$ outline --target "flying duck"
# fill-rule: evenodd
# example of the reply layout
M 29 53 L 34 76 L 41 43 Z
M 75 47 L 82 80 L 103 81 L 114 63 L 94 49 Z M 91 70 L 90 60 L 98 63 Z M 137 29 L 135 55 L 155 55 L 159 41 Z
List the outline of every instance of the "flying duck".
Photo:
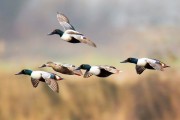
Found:
M 91 66 L 87 64 L 84 64 L 80 65 L 77 69 L 77 70 L 82 69 L 87 71 L 84 73 L 84 78 L 87 78 L 93 75 L 95 75 L 99 77 L 107 77 L 113 74 L 115 74 L 121 72 L 121 71 L 112 66 L 104 65 L 95 66 Z
M 156 59 L 142 58 L 137 59 L 139 58 L 127 58 L 127 59 L 119 63 L 127 63 L 127 62 L 136 64 L 136 70 L 137 74 L 140 74 L 146 69 L 158 70 L 162 71 L 165 69 L 163 68 L 169 67 L 171 66 L 168 66 L 164 63 Z
M 76 69 L 75 65 L 67 64 L 52 62 L 51 61 L 47 62 L 47 63 L 42 65 L 40 68 L 45 67 L 50 67 L 55 71 L 63 74 L 72 75 L 76 75 L 81 76 L 82 74 L 81 70 L 76 70 Z
M 16 74 L 14 75 L 29 75 L 31 78 L 31 82 L 34 88 L 35 87 L 36 89 L 37 85 L 38 87 L 39 81 L 44 82 L 50 87 L 53 91 L 58 93 L 59 91 L 59 87 L 57 81 L 62 80 L 64 79 L 59 76 L 53 73 L 51 73 L 43 71 L 34 71 L 27 69 L 23 69 L 23 70 Z
M 81 33 L 75 30 L 75 28 L 70 24 L 69 20 L 64 14 L 60 13 L 57 12 L 57 18 L 60 24 L 64 29 L 64 33 L 63 31 L 59 29 L 55 29 L 54 31 L 48 34 L 48 35 L 52 35 L 56 34 L 60 36 L 62 40 L 72 43 L 84 43 L 89 45 L 93 47 L 96 47 L 95 43 L 93 42 L 88 38 Z

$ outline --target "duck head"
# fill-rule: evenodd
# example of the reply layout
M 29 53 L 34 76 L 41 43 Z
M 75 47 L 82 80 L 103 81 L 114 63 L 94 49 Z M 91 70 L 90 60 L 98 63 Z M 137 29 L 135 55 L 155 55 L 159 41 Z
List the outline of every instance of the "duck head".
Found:
M 32 71 L 33 70 L 24 69 L 22 70 L 18 73 L 14 74 L 17 75 L 22 75 L 20 74 L 27 75 L 31 75 Z
M 90 70 L 91 66 L 87 64 L 81 64 L 76 70 L 84 69 L 85 70 Z
M 133 63 L 137 64 L 138 60 L 137 58 L 127 58 L 127 59 L 119 63 L 125 63 L 130 62 L 128 63 Z
M 61 37 L 62 36 L 64 32 L 58 29 L 55 29 L 55 30 L 48 34 L 48 35 L 52 35 L 56 34 L 60 36 Z

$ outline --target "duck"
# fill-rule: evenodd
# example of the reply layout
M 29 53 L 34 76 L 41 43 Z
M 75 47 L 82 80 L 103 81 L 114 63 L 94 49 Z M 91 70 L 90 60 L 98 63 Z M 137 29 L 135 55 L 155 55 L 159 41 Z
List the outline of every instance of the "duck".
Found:
M 81 76 L 82 74 L 81 70 L 76 70 L 77 67 L 76 66 L 71 64 L 61 63 L 49 61 L 50 62 L 48 62 L 45 64 L 44 64 L 38 68 L 49 67 L 51 67 L 54 71 L 64 74 L 70 75 L 74 75 Z
M 58 21 L 60 24 L 64 29 L 64 31 L 60 30 L 61 29 L 56 29 L 54 30 L 50 33 L 47 35 L 55 35 L 53 34 L 59 35 L 61 39 L 70 43 L 84 43 L 93 47 L 96 47 L 96 44 L 93 42 L 91 40 L 81 33 L 75 30 L 75 28 L 71 25 L 69 20 L 64 14 L 57 12 L 57 17 Z
M 131 57 L 129 58 L 128 58 L 125 60 L 119 63 L 132 63 L 136 64 L 136 67 L 135 67 L 137 74 L 139 74 L 144 73 L 142 72 L 146 69 L 154 70 L 158 70 L 162 71 L 165 69 L 163 68 L 171 67 L 167 65 L 159 60 L 155 59 L 145 58 L 138 58 L 140 59 Z
M 107 77 L 113 74 L 115 74 L 121 72 L 121 71 L 117 69 L 113 66 L 103 65 L 92 66 L 88 64 L 82 64 L 76 69 L 78 70 L 82 69 L 87 71 L 85 72 L 83 77 L 86 78 L 90 77 L 90 76 L 94 75 L 98 77 Z
M 59 76 L 53 73 L 51 73 L 43 71 L 35 71 L 28 69 L 24 69 L 22 70 L 18 73 L 14 74 L 17 75 L 27 75 L 31 77 L 31 82 L 34 88 L 36 88 L 41 80 L 41 82 L 44 82 L 48 85 L 51 90 L 57 93 L 59 92 L 59 87 L 57 81 L 62 80 L 64 79 Z

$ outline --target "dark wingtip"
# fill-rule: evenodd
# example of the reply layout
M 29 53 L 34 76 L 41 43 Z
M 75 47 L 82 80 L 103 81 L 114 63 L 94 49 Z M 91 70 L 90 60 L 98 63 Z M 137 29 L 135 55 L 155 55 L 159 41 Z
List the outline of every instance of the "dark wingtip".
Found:
M 97 47 L 95 43 L 93 43 L 92 46 L 96 48 L 97 48 Z

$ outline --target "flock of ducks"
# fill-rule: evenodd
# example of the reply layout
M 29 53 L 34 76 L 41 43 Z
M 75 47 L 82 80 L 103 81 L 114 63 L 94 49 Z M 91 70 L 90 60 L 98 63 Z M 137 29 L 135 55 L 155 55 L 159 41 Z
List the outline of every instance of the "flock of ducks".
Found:
M 38 68 L 49 67 L 50 67 L 55 71 L 62 74 L 71 75 L 84 76 L 82 77 L 87 78 L 93 75 L 97 76 L 98 77 L 107 77 L 113 74 L 117 74 L 121 72 L 122 72 L 113 66 L 103 65 L 94 65 L 92 66 L 88 64 L 81 64 L 81 65 L 77 67 L 74 65 L 70 64 L 66 64 L 54 62 L 49 61 Z M 47 35 L 52 35 L 56 34 L 60 36 L 62 40 L 72 43 L 84 43 L 93 47 L 96 47 L 96 44 L 88 38 L 81 33 L 75 30 L 75 28 L 70 24 L 69 20 L 64 14 L 58 13 L 57 14 L 57 18 L 60 24 L 64 29 L 64 33 L 61 29 L 56 29 L 52 32 Z M 31 77 L 31 81 L 32 85 L 36 88 L 38 85 L 40 81 L 46 83 L 53 91 L 58 93 L 59 91 L 59 87 L 57 81 L 62 80 L 64 79 L 58 75 L 57 74 L 43 71 L 35 71 L 27 69 L 23 69 L 18 73 L 14 75 L 28 75 Z M 169 66 L 162 62 L 156 59 L 144 58 L 127 58 L 127 59 L 119 63 L 132 63 L 136 64 L 136 67 L 135 67 L 137 74 L 140 74 L 146 69 L 158 70 L 163 71 L 163 69 L 171 66 Z M 84 75 L 81 70 L 85 70 L 85 71 Z

